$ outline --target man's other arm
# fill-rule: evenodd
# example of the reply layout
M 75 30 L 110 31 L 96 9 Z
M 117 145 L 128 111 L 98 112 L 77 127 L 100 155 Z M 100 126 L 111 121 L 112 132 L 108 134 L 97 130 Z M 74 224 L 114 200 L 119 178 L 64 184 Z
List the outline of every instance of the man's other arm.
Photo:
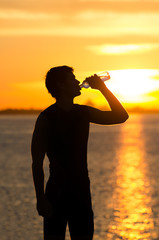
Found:
M 46 118 L 44 115 L 40 115 L 37 120 L 35 126 L 34 132 L 33 133 L 31 146 L 32 162 L 32 170 L 34 185 L 36 194 L 37 204 L 37 208 L 39 215 L 43 216 L 47 216 L 49 217 L 52 210 L 50 204 L 46 198 L 44 192 L 44 175 L 43 164 L 46 151 L 47 147 L 48 135 L 48 123 Z

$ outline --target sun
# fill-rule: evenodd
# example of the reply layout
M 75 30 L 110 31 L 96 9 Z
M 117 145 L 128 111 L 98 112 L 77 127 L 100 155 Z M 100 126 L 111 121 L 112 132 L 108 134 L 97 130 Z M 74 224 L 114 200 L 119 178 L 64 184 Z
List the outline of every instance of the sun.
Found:
M 148 100 L 148 94 L 146 97 L 146 94 L 159 88 L 159 84 L 158 81 L 157 81 L 152 78 L 158 74 L 156 70 L 146 69 L 126 69 L 124 70 L 119 70 L 109 71 L 109 72 L 111 76 L 111 80 L 106 83 L 109 88 L 110 85 L 110 89 L 120 96 L 128 103 L 133 102 L 131 103 L 140 102 L 144 102 Z

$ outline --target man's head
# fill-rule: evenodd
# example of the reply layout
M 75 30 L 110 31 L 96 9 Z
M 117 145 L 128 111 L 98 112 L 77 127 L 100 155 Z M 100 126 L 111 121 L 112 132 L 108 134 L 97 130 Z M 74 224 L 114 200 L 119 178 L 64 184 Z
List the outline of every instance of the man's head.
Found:
M 69 97 L 69 95 L 73 97 L 77 96 L 81 94 L 80 92 L 79 81 L 76 80 L 74 75 L 73 72 L 73 68 L 66 66 L 60 66 L 52 68 L 46 74 L 45 84 L 48 91 L 53 97 L 57 99 L 63 96 L 61 95 L 63 94 L 67 94 Z

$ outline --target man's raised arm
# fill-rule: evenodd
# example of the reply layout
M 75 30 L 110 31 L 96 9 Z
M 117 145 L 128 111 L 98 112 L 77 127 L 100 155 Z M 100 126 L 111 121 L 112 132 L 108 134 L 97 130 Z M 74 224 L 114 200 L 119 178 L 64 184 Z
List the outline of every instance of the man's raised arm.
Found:
M 125 122 L 128 118 L 129 117 L 128 114 L 122 105 L 119 101 L 113 94 L 106 86 L 102 80 L 96 75 L 95 75 L 91 77 L 86 79 L 86 80 L 89 84 L 91 88 L 96 89 L 100 91 L 107 101 L 111 109 L 111 111 L 102 111 L 95 108 L 89 107 L 87 108 L 89 109 L 90 121 L 91 122 L 99 124 L 107 125 L 112 124 L 116 124 Z

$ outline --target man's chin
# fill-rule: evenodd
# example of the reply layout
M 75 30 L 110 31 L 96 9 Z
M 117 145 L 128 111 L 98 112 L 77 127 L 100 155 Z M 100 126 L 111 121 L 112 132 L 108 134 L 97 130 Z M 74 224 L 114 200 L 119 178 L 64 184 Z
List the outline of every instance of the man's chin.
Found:
M 80 96 L 82 94 L 80 93 L 82 92 L 78 91 L 75 96 Z

